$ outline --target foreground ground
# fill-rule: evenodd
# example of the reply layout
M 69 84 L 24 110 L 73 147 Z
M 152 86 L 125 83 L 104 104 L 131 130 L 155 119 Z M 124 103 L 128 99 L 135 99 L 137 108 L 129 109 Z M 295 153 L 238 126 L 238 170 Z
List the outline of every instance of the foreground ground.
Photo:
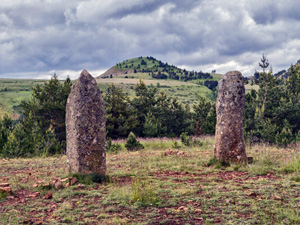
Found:
M 8 183 L 12 190 L 12 194 L 0 193 L 0 224 L 300 224 L 300 152 L 299 147 L 284 149 L 261 145 L 247 146 L 247 154 L 255 159 L 252 165 L 245 166 L 231 165 L 226 167 L 217 164 L 209 165 L 209 161 L 213 154 L 213 138 L 207 137 L 202 139 L 198 146 L 190 147 L 183 147 L 179 140 L 163 139 L 142 140 L 145 150 L 134 152 L 128 152 L 122 149 L 119 153 L 107 153 L 107 173 L 110 180 L 102 184 L 81 181 L 68 187 L 69 179 L 62 180 L 62 186 L 56 189 L 48 182 L 69 177 L 66 168 L 66 160 L 65 156 L 46 158 L 20 159 L 0 159 L 0 183 Z M 124 142 L 118 142 L 123 146 Z

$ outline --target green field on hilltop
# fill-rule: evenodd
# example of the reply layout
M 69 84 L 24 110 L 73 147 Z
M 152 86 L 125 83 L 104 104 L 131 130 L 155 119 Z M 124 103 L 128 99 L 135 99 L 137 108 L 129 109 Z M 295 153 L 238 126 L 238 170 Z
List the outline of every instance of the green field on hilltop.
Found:
M 33 87 L 37 85 L 38 84 L 43 84 L 44 82 L 43 80 L 21 79 L 0 79 L 0 117 L 2 117 L 5 113 L 9 114 L 12 118 L 16 119 L 19 118 L 20 112 L 21 114 L 21 109 L 20 105 L 22 100 L 25 100 L 30 98 L 31 94 L 31 87 Z
M 112 83 L 122 88 L 125 93 L 131 98 L 135 96 L 134 86 L 138 83 L 140 78 L 149 86 L 157 87 L 159 92 L 161 91 L 165 92 L 169 96 L 173 96 L 178 98 L 182 103 L 187 104 L 185 103 L 191 104 L 196 103 L 200 96 L 204 96 L 209 99 L 213 99 L 213 92 L 205 86 L 197 84 L 202 80 L 193 80 L 185 82 L 176 80 L 154 79 L 146 73 L 134 73 L 132 74 L 115 76 L 111 78 L 102 79 L 102 78 L 97 79 L 98 85 L 102 92 L 106 92 L 108 88 L 108 84 Z M 5 79 L 0 79 L 0 117 L 7 113 L 13 118 L 15 119 L 19 118 L 21 111 L 20 105 L 22 100 L 28 100 L 31 96 L 31 87 L 32 87 L 38 84 L 42 84 L 46 81 L 41 80 Z M 258 90 L 258 85 L 245 85 L 246 93 L 253 89 Z M 221 75 L 214 75 L 214 79 L 218 80 Z M 128 75 L 128 79 L 124 77 Z

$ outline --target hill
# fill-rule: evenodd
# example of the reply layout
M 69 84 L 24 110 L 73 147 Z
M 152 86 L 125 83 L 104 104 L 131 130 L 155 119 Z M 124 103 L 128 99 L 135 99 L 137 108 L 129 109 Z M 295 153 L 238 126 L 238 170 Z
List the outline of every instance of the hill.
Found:
M 290 68 L 286 70 L 282 70 L 278 72 L 275 74 L 273 75 L 276 76 L 277 78 L 286 79 L 290 76 L 291 68 L 290 66 Z M 299 59 L 295 65 L 291 65 L 294 67 L 300 67 L 300 61 Z
M 104 73 L 96 78 L 105 78 L 112 77 L 118 75 L 130 74 L 135 73 L 146 73 L 153 78 L 158 79 L 169 79 L 186 81 L 190 80 L 203 79 L 209 79 L 213 80 L 214 77 L 210 74 L 206 73 L 194 71 L 188 71 L 184 69 L 179 68 L 173 65 L 170 65 L 154 58 L 155 57 L 148 56 L 146 57 L 140 57 L 127 60 L 117 64 L 109 69 Z
M 215 97 L 215 89 L 217 85 L 217 81 L 221 79 L 222 75 L 218 74 L 214 74 L 192 71 L 188 71 L 169 64 L 148 56 L 149 57 L 140 57 L 129 59 L 117 64 L 109 69 L 104 73 L 96 77 L 100 90 L 105 93 L 108 89 L 111 82 L 118 86 L 122 87 L 123 91 L 131 98 L 135 95 L 134 86 L 138 83 L 140 78 L 149 86 L 156 86 L 160 91 L 164 91 L 169 96 L 177 97 L 183 104 L 192 104 L 197 102 L 200 96 L 204 96 L 209 99 L 213 100 Z M 22 112 L 20 105 L 22 100 L 26 100 L 30 98 L 31 94 L 31 88 L 37 84 L 42 84 L 45 82 L 41 80 L 0 79 L 0 118 L 7 112 L 12 118 L 17 119 L 19 118 Z

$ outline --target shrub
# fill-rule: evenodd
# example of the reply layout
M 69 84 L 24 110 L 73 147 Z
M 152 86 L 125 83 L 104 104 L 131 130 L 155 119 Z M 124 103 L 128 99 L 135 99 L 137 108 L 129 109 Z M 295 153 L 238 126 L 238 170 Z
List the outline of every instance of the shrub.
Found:
M 136 137 L 133 132 L 130 132 L 129 137 L 128 135 L 127 141 L 125 145 L 126 149 L 130 151 L 139 150 L 144 148 L 144 147 L 136 138 Z
M 186 133 L 188 132 L 185 132 L 180 135 L 181 141 L 185 146 L 202 146 L 203 144 L 200 140 L 194 139 L 193 140 L 192 136 L 190 136 Z
M 187 134 L 187 132 L 185 132 L 181 134 L 180 137 L 182 143 L 187 146 L 191 146 L 192 144 L 192 137 Z
M 155 193 L 151 183 L 137 179 L 137 180 L 134 181 L 132 185 L 132 201 L 135 203 L 140 203 L 144 206 L 155 204 L 158 200 Z
M 106 147 L 106 151 L 109 152 L 113 152 L 115 153 L 122 149 L 121 145 L 117 143 L 113 144 L 115 143 L 112 143 L 112 139 L 110 137 L 107 141 Z

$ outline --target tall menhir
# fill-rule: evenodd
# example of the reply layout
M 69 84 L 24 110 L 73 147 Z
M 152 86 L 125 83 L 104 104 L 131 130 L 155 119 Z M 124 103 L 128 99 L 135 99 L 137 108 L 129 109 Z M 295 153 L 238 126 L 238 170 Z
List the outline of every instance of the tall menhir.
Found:
M 106 172 L 106 154 L 105 149 L 106 131 L 105 127 L 106 117 L 106 113 L 100 91 L 94 78 L 85 70 L 83 70 L 78 80 L 73 86 L 67 101 L 66 112 L 67 158 L 68 168 L 70 173 L 89 174 L 95 173 L 104 176 Z
M 242 74 L 238 71 L 232 71 L 225 74 L 219 82 L 218 87 L 218 96 L 216 108 L 217 114 L 217 119 L 215 139 L 214 155 L 216 159 L 226 162 L 247 163 L 247 158 L 245 149 L 243 127 L 243 114 L 245 103 L 245 88 L 243 83 Z

